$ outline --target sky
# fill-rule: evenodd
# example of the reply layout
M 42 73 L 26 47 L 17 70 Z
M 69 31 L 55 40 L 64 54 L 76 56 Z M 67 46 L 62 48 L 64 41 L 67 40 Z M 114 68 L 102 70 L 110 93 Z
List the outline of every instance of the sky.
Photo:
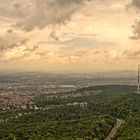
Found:
M 135 70 L 140 62 L 140 0 L 69 0 L 0 0 L 0 71 L 32 71 L 55 72 L 97 72 L 108 71 L 131 70 Z

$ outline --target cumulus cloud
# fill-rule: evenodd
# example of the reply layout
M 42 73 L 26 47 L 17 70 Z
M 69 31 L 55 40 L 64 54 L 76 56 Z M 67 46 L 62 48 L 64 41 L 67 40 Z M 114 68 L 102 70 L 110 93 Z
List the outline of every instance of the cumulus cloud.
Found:
M 132 6 L 139 9 L 140 11 L 140 1 L 138 0 L 132 0 L 130 4 L 130 6 Z
M 52 30 L 52 31 L 49 36 L 49 38 L 53 40 L 58 41 L 59 39 L 57 35 L 55 30 Z
M 81 8 L 84 4 L 85 3 L 90 1 L 92 0 L 42 0 L 16 0 L 1 0 L 0 11 L 0 15 L 8 18 L 12 20 L 13 22 L 11 23 L 14 28 L 23 30 L 27 32 L 29 32 L 35 29 L 36 28 L 40 29 L 44 29 L 46 27 L 50 27 L 52 30 L 49 36 L 52 40 L 59 40 L 58 36 L 56 34 L 55 27 L 58 26 L 66 24 L 69 20 L 71 20 L 73 14 Z
M 133 31 L 133 35 L 129 37 L 132 39 L 139 40 L 140 38 L 140 20 L 137 19 L 133 25 L 132 26 Z M 136 11 L 140 12 L 140 0 L 132 0 L 131 3 L 126 7 L 132 7 L 136 8 Z
M 38 46 L 36 45 L 32 47 L 29 48 L 28 46 L 24 44 L 20 44 L 18 47 L 14 47 L 5 51 L 0 53 L 1 62 L 2 61 L 6 62 L 4 61 L 8 62 L 9 61 L 20 60 L 30 58 L 34 56 L 39 56 L 41 55 L 36 55 L 36 51 L 38 48 Z
M 8 30 L 6 34 L 2 36 L 0 36 L 0 50 L 1 52 L 4 51 L 11 49 L 14 49 L 12 48 L 17 47 L 21 45 L 26 44 L 26 42 L 29 40 L 26 38 L 21 37 L 15 33 L 14 34 L 12 30 Z
M 14 19 L 19 18 L 23 18 L 23 17 L 25 18 L 28 14 L 30 10 L 31 9 L 32 9 L 30 5 L 30 0 L 29 1 L 27 0 L 22 1 L 24 0 L 1 0 L 0 9 L 0 15 L 8 18 Z
M 30 0 L 31 6 L 32 7 L 28 14 L 28 16 L 25 16 L 22 20 L 18 20 L 16 27 L 19 27 L 26 31 L 30 31 L 34 29 L 34 28 L 38 28 L 41 29 L 46 27 L 47 26 L 54 26 L 64 24 L 69 20 L 70 20 L 73 14 L 74 13 L 83 5 L 85 1 L 89 1 L 87 0 L 42 0 Z M 20 11 L 21 5 L 19 4 L 14 5 L 14 7 Z
M 139 59 L 140 57 L 140 49 L 136 49 L 136 50 L 131 51 L 133 50 L 126 50 L 123 52 L 123 56 L 127 59 L 133 59 L 131 60 L 135 59 Z
M 133 36 L 130 36 L 131 39 L 137 39 L 135 40 L 140 39 L 140 20 L 136 20 L 134 25 L 132 25 L 133 31 Z
M 90 3 L 89 0 L 1 0 L 0 9 L 0 17 L 7 20 L 0 22 L 2 29 L 1 34 L 7 34 L 0 37 L 0 58 L 2 58 L 0 61 L 10 61 L 29 62 L 28 60 L 31 60 L 31 66 L 33 66 L 32 61 L 36 62 L 40 61 L 44 68 L 47 63 L 52 65 L 57 64 L 88 64 L 89 62 L 89 66 L 95 63 L 99 63 L 99 65 L 116 60 L 118 58 L 122 58 L 123 54 L 126 57 L 132 55 L 127 52 L 116 51 L 119 46 L 123 47 L 124 46 L 128 47 L 127 45 L 123 45 L 123 41 L 120 41 L 127 33 L 123 30 L 128 22 L 121 20 L 118 24 L 116 21 L 121 14 L 126 2 L 120 0 L 115 1 L 109 0 L 93 0 Z M 140 34 L 136 34 L 130 38 L 137 39 L 140 37 Z M 22 37 L 15 35 L 15 32 L 20 34 L 21 32 Z M 66 27 L 59 27 L 69 23 Z M 134 26 L 133 26 L 133 29 L 139 28 Z M 29 42 L 25 37 L 25 36 L 29 38 Z M 45 29 L 41 31 L 37 29 Z M 73 19 L 73 14 L 75 16 Z M 73 20 L 70 22 L 71 18 Z M 134 24 L 138 24 L 138 22 Z

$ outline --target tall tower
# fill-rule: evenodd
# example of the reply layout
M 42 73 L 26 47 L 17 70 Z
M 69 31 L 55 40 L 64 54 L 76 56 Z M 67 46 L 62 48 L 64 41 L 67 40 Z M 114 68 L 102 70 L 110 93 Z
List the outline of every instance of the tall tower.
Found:
M 138 90 L 137 88 L 137 93 L 140 94 L 140 63 L 138 66 L 138 88 L 137 86 Z

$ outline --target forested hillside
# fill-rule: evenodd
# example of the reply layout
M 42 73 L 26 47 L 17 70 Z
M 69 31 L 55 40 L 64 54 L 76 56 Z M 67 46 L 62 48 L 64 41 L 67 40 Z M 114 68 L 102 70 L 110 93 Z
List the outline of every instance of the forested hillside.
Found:
M 134 93 L 136 87 L 132 86 L 119 86 L 111 85 L 109 86 L 98 86 L 82 88 L 72 92 L 58 93 L 57 96 L 51 95 L 41 94 L 36 96 L 35 98 L 38 109 L 34 110 L 30 109 L 7 112 L 1 112 L 0 115 L 2 120 L 0 126 L 0 139 L 5 140 L 104 140 L 110 132 L 116 123 L 116 118 L 125 120 L 125 122 L 118 130 L 113 140 L 136 140 L 140 138 L 140 95 Z

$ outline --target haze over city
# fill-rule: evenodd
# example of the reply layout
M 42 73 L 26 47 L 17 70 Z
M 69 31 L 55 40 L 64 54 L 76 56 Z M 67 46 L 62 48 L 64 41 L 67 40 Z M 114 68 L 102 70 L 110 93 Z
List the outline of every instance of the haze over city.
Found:
M 0 0 L 0 28 L 1 26 L 0 35 L 0 70 L 15 71 L 15 70 L 30 71 L 42 71 L 57 72 L 61 71 L 66 72 L 89 72 L 123 70 L 135 70 L 140 58 L 140 48 L 139 44 L 140 34 L 140 23 L 139 19 L 140 15 L 140 0 L 116 0 L 118 1 L 110 0 L 39 0 Z

